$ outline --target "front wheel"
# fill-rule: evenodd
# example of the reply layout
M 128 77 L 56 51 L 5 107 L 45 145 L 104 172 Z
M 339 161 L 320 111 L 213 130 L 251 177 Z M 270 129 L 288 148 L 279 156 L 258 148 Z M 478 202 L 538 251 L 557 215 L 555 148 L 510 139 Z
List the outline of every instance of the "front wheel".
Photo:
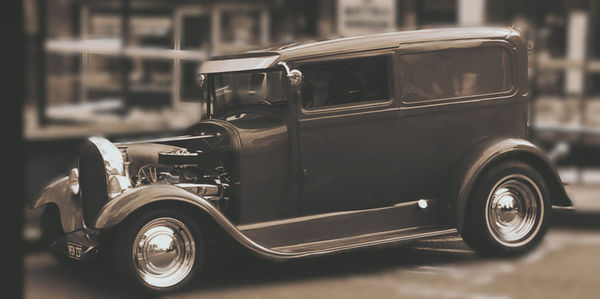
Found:
M 137 215 L 122 224 L 117 230 L 114 241 L 115 265 L 118 271 L 143 290 L 156 292 L 171 291 L 182 287 L 191 280 L 202 264 L 204 249 L 202 234 L 197 224 L 191 216 L 175 209 L 160 209 Z
M 519 161 L 507 161 L 494 166 L 485 172 L 477 182 L 472 195 L 469 199 L 465 216 L 465 223 L 462 233 L 463 238 L 467 245 L 481 255 L 488 256 L 504 256 L 519 255 L 527 252 L 534 248 L 541 240 L 545 233 L 551 208 L 549 200 L 549 192 L 542 176 L 534 167 Z

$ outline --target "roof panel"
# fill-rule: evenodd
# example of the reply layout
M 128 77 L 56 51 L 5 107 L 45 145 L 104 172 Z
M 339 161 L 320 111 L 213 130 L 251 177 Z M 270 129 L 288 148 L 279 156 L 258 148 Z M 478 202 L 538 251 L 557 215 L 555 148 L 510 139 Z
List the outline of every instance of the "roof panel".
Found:
M 514 34 L 519 34 L 515 29 L 508 27 L 455 27 L 451 28 L 427 29 L 385 33 L 342 38 L 321 41 L 297 42 L 282 46 L 231 55 L 216 57 L 202 65 L 200 72 L 221 72 L 246 70 L 273 67 L 277 62 L 290 60 L 364 51 L 398 47 L 403 44 L 432 41 L 467 39 L 500 38 L 505 39 Z
M 278 51 L 281 55 L 282 60 L 290 59 L 294 59 L 319 55 L 329 55 L 333 54 L 363 51 L 377 49 L 397 47 L 405 43 L 411 43 L 441 40 L 466 39 L 489 38 L 503 38 L 515 32 L 513 28 L 491 27 L 460 27 L 454 28 L 428 29 L 386 33 L 343 38 L 311 43 L 306 43 L 286 48 Z

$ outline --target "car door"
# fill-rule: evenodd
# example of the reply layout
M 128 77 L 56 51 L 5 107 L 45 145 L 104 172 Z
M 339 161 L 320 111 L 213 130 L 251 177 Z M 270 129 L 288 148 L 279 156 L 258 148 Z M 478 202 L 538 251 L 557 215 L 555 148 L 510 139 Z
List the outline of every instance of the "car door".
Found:
M 391 65 L 393 52 L 380 51 L 366 54 L 341 56 L 332 58 L 301 61 L 297 65 L 303 74 L 299 112 L 298 129 L 300 168 L 303 173 L 302 186 L 302 214 L 306 215 L 340 211 L 345 211 L 389 206 L 401 201 L 400 191 L 396 187 L 397 158 L 400 141 L 394 134 L 397 123 L 397 113 L 393 96 L 392 72 Z
M 403 154 L 399 156 L 402 167 L 399 176 L 399 187 L 412 194 L 413 198 L 442 198 L 447 195 L 441 193 L 444 181 L 460 159 L 477 144 L 486 139 L 500 136 L 522 138 L 526 130 L 523 119 L 527 118 L 525 105 L 526 91 L 520 91 L 514 82 L 518 82 L 520 75 L 517 71 L 515 48 L 505 40 L 463 40 L 461 41 L 441 41 L 421 43 L 400 46 L 395 58 L 397 102 L 401 112 L 399 116 L 398 136 L 411 136 L 403 142 Z

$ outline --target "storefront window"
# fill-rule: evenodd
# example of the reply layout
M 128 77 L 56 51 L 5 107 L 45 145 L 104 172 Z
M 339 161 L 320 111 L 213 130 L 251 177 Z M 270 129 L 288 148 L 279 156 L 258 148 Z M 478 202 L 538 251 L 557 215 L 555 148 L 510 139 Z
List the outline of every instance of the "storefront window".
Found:
M 103 38 L 119 38 L 121 33 L 121 20 L 117 12 L 109 13 L 100 13 L 92 12 L 89 18 L 89 29 L 85 34 L 86 38 L 90 39 Z
M 452 24 L 456 23 L 457 7 L 457 0 L 423 0 L 417 2 L 418 23 L 422 25 L 448 24 Z
M 260 44 L 260 11 L 231 11 L 224 11 L 221 16 L 221 41 L 225 46 L 236 47 L 246 47 Z
M 182 19 L 182 28 L 181 49 L 186 50 L 204 50 L 208 49 L 210 45 L 212 28 L 211 25 L 211 17 L 207 14 L 199 14 L 197 15 L 185 15 Z

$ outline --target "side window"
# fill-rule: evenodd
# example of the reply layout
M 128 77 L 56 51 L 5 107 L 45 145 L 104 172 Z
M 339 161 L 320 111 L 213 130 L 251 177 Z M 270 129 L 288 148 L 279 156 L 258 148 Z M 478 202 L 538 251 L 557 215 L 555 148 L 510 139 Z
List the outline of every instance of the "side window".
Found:
M 400 55 L 397 66 L 400 74 L 400 82 L 402 99 L 406 102 L 415 102 L 482 95 L 508 91 L 512 88 L 512 72 L 510 56 L 507 50 L 501 47 L 482 47 L 478 48 L 457 49 Z
M 390 56 L 376 56 L 372 57 L 339 60 L 324 62 L 307 63 L 300 65 L 300 69 L 303 74 L 303 79 L 301 87 L 302 93 L 302 106 L 306 109 L 311 109 L 328 106 L 335 106 L 363 102 L 388 100 L 390 98 L 389 93 L 388 83 Z

